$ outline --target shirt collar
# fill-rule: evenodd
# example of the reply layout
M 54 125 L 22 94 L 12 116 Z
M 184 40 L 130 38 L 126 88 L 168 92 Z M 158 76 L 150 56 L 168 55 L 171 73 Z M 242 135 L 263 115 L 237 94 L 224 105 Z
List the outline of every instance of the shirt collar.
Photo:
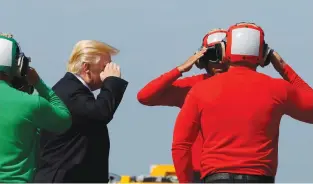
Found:
M 82 84 L 90 90 L 91 93 L 92 91 L 88 85 L 86 83 L 79 75 L 75 74 L 73 75 L 77 77 L 76 78 L 82 82 Z
M 248 67 L 242 66 L 236 66 L 232 67 L 229 67 L 228 71 L 257 71 Z

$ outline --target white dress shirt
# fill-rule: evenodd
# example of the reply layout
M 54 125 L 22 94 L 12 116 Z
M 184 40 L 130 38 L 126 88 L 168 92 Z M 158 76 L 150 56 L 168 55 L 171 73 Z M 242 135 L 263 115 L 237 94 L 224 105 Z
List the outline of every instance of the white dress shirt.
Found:
M 78 75 L 74 74 L 77 78 L 77 79 L 81 81 L 83 85 L 87 87 L 90 91 L 92 94 L 92 90 L 90 88 L 82 78 Z

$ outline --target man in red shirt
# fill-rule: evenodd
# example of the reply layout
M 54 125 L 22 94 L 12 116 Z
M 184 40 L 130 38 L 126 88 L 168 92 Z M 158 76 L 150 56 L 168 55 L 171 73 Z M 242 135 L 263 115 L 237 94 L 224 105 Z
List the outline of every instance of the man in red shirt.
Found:
M 143 88 L 138 92 L 137 97 L 138 100 L 141 104 L 149 106 L 173 106 L 181 108 L 184 102 L 186 95 L 193 85 L 216 74 L 224 72 L 227 70 L 228 66 L 223 63 L 219 61 L 216 62 L 214 58 L 207 58 L 213 60 L 210 62 L 205 62 L 205 60 L 198 60 L 207 52 L 207 48 L 222 40 L 226 35 L 226 31 L 221 29 L 214 29 L 209 32 L 204 36 L 202 44 L 202 49 L 194 55 L 189 58 L 185 63 L 177 67 L 155 79 L 150 82 Z M 193 182 L 200 182 L 200 160 L 202 140 L 200 135 L 193 145 L 192 152 L 192 160 L 193 164 L 194 178 Z M 200 69 L 204 68 L 207 72 L 207 73 L 179 79 L 183 73 L 187 72 L 191 69 L 194 64 Z M 204 56 L 203 59 L 206 59 Z
M 243 23 L 231 26 L 224 41 L 220 42 L 219 52 L 224 61 L 229 61 L 230 66 L 229 71 L 197 83 L 189 92 L 184 104 L 177 118 L 174 130 L 172 153 L 175 169 L 180 183 L 188 183 L 193 182 L 193 176 L 191 152 L 191 147 L 200 133 L 203 139 L 201 154 L 201 177 L 205 183 L 223 182 L 227 183 L 238 182 L 244 183 L 249 182 L 269 183 L 274 182 L 277 168 L 279 126 L 281 117 L 285 114 L 304 122 L 313 123 L 313 90 L 281 59 L 279 55 L 264 44 L 264 31 L 254 24 Z M 282 75 L 285 80 L 272 78 L 266 75 L 256 72 L 257 65 L 265 66 L 269 58 L 277 71 Z

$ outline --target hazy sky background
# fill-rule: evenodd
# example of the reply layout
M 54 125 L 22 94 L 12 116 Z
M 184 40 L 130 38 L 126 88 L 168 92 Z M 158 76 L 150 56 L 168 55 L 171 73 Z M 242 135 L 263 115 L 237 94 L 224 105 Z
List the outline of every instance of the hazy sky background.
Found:
M 95 39 L 104 41 L 120 49 L 120 54 L 113 58 L 122 68 L 122 77 L 129 81 L 129 85 L 123 100 L 112 121 L 109 126 L 111 141 L 110 164 L 110 171 L 117 174 L 130 175 L 148 174 L 151 164 L 171 164 L 171 146 L 173 126 L 179 109 L 172 107 L 149 107 L 141 105 L 137 102 L 136 94 L 147 82 L 185 61 L 200 46 L 202 38 L 206 32 L 213 28 L 227 28 L 232 24 L 242 21 L 252 21 L 262 26 L 265 32 L 267 42 L 312 86 L 313 82 L 312 70 L 313 66 L 313 57 L 312 52 L 313 34 L 313 1 L 308 0 L 294 1 L 276 1 L 264 0 L 260 1 L 236 0 L 135 0 L 57 0 L 51 1 L 29 0 L 0 0 L 1 4 L 0 9 L 1 25 L 0 31 L 13 33 L 20 43 L 23 50 L 26 54 L 32 57 L 32 64 L 46 83 L 52 86 L 64 75 L 67 61 L 73 46 L 78 41 L 84 39 Z M 288 117 L 283 117 L 281 124 L 279 151 L 279 166 L 276 182 L 313 182 L 313 126 L 296 121 Z M 271 66 L 260 71 L 275 77 L 280 77 Z M 203 72 L 194 68 L 187 76 Z

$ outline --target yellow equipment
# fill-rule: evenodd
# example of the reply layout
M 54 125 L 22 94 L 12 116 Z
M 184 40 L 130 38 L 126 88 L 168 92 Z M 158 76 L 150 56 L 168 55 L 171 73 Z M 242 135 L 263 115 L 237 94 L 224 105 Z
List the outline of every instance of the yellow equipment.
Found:
M 119 181 L 113 181 L 116 183 L 178 183 L 177 177 L 176 177 L 175 173 L 175 169 L 173 165 L 152 165 L 150 169 L 150 175 L 148 176 L 130 176 L 124 175 L 120 176 Z
M 152 165 L 150 169 L 150 176 L 176 176 L 175 171 L 175 169 L 173 165 Z

